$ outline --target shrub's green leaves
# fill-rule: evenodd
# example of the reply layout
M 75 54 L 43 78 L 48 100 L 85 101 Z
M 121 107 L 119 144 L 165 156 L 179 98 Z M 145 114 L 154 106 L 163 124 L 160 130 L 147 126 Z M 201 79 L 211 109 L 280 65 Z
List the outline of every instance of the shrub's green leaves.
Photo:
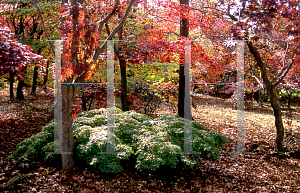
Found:
M 132 157 L 136 159 L 136 169 L 146 169 L 155 170 L 163 165 L 169 166 L 175 168 L 179 162 L 183 163 L 185 167 L 191 168 L 197 163 L 195 159 L 180 153 L 184 152 L 184 119 L 177 116 L 167 115 L 163 115 L 156 119 L 152 119 L 146 115 L 137 113 L 134 111 L 123 112 L 119 109 L 115 109 L 115 154 L 106 154 L 107 131 L 106 120 L 107 109 L 99 109 L 81 113 L 74 121 L 73 127 L 77 156 L 87 164 L 94 166 L 103 172 L 118 172 L 122 170 L 120 163 L 120 159 L 128 159 Z M 43 160 L 50 162 L 57 159 L 58 154 L 46 154 L 44 153 L 54 151 L 53 134 L 55 125 L 52 121 L 44 127 L 42 132 L 35 135 L 23 141 L 17 146 L 17 150 L 9 158 L 17 158 L 19 161 L 25 158 L 32 160 Z M 205 131 L 203 126 L 200 123 L 192 122 L 192 147 L 193 151 L 201 153 L 201 156 L 207 159 L 215 159 L 219 157 L 218 148 L 226 141 L 225 137 L 217 133 L 210 131 Z

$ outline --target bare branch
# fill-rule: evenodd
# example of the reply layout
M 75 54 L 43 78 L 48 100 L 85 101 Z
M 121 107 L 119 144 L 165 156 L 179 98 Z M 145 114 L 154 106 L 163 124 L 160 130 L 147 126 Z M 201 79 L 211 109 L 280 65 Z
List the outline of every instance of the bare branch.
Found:
M 104 43 L 103 43 L 101 47 L 96 48 L 93 58 L 94 61 L 98 59 L 99 56 L 103 51 L 106 47 L 107 43 L 107 41 L 112 39 L 112 38 L 116 33 L 123 25 L 126 20 L 127 17 L 135 1 L 136 0 L 131 0 L 128 6 L 124 16 L 123 17 L 121 21 L 118 25 L 107 38 Z
M 287 47 L 285 53 L 283 64 L 284 67 L 285 65 L 286 59 L 286 55 L 289 48 L 289 40 L 287 43 Z
M 285 72 L 277 81 L 277 82 L 274 83 L 274 87 L 275 87 L 283 81 L 283 80 L 286 76 L 290 69 L 294 63 L 296 58 L 295 58 L 289 63 L 291 64 L 287 65 L 287 68 Z
M 285 65 L 279 74 L 273 79 L 272 78 L 272 83 L 275 82 L 274 85 L 274 87 L 281 83 L 286 76 L 289 71 L 294 63 L 296 59 L 296 55 L 289 64 Z M 299 45 L 295 50 L 298 50 L 300 47 Z M 278 79 L 277 81 L 275 80 Z M 285 69 L 285 73 L 284 71 Z
M 114 51 L 119 58 L 120 52 L 119 54 L 119 50 L 116 46 L 114 42 Z M 105 25 L 108 36 L 111 34 L 108 23 L 105 23 Z
M 45 25 L 41 11 L 37 4 L 35 0 L 32 0 L 32 1 L 38 12 L 39 16 L 40 17 L 43 29 L 43 30 L 45 33 L 46 38 L 49 40 L 50 40 L 49 36 L 45 27 Z M 54 47 L 52 43 L 50 42 L 52 52 L 54 52 Z
M 278 80 L 278 76 L 279 77 L 283 74 L 284 70 L 286 70 L 287 69 L 289 65 L 285 65 L 286 60 L 286 56 L 289 46 L 289 41 L 287 44 L 287 49 L 286 49 L 283 63 L 283 67 L 280 73 L 274 77 L 271 81 L 271 82 L 275 82 L 276 80 L 277 78 Z
M 101 33 L 103 25 L 108 22 L 109 19 L 114 15 L 116 11 L 118 6 L 119 6 L 120 2 L 119 0 L 116 0 L 115 4 L 112 10 L 104 19 L 100 21 L 98 29 L 98 32 Z
M 227 15 L 234 21 L 238 21 L 238 19 L 234 16 L 230 14 L 230 3 L 229 1 L 227 11 Z
M 253 78 L 255 78 L 257 82 L 258 82 L 262 89 L 263 87 L 264 89 L 264 86 L 261 82 L 257 76 L 250 74 Z

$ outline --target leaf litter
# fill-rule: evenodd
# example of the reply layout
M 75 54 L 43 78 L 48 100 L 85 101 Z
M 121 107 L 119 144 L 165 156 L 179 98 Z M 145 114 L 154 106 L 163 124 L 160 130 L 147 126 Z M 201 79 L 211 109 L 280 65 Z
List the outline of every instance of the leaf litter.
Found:
M 9 179 L 18 174 L 23 176 L 22 182 L 15 187 L 15 192 L 145 192 L 272 192 L 300 192 L 300 160 L 289 156 L 288 153 L 276 154 L 274 144 L 276 133 L 272 111 L 268 106 L 263 108 L 255 107 L 245 107 L 245 128 L 246 134 L 245 141 L 246 155 L 235 154 L 236 124 L 236 111 L 232 104 L 226 102 L 226 100 L 208 96 L 198 96 L 193 99 L 196 103 L 196 109 L 192 109 L 194 119 L 209 129 L 219 132 L 228 137 L 229 141 L 220 151 L 220 159 L 213 161 L 199 158 L 200 162 L 194 169 L 190 170 L 182 168 L 173 169 L 167 168 L 161 168 L 156 171 L 138 171 L 130 164 L 126 165 L 125 170 L 117 174 L 105 174 L 90 168 L 77 167 L 64 171 L 59 168 L 48 167 L 40 163 L 25 161 L 18 164 L 14 162 L 7 162 L 5 158 L 15 150 L 18 143 L 36 133 L 40 132 L 43 126 L 53 118 L 49 113 L 49 108 L 53 107 L 53 91 L 35 96 L 34 100 L 27 100 L 20 102 L 9 99 L 8 92 L 1 92 L 0 110 L 1 114 L 0 122 L 1 136 L 0 182 L 3 188 Z M 289 149 L 294 151 L 299 150 L 299 140 L 300 122 L 297 118 L 290 121 L 286 115 L 284 121 L 288 137 L 285 143 Z M 300 108 L 295 108 L 294 117 L 300 117 Z M 160 108 L 157 113 L 166 113 L 166 109 Z M 175 113 L 167 109 L 169 114 Z M 293 141 L 287 141 L 292 139 L 293 135 Z

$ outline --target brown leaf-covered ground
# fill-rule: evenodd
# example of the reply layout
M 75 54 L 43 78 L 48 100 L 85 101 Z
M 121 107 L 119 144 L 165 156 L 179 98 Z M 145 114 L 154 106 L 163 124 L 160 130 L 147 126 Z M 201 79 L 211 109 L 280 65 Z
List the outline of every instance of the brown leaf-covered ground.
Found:
M 276 154 L 274 145 L 275 135 L 274 117 L 272 115 L 272 109 L 267 105 L 261 108 L 254 102 L 247 102 L 245 110 L 245 128 L 246 134 L 245 143 L 247 153 L 243 155 L 235 153 L 236 123 L 236 111 L 226 100 L 202 95 L 194 97 L 197 109 L 193 109 L 193 117 L 208 128 L 226 135 L 230 140 L 220 151 L 221 157 L 217 161 L 201 160 L 198 166 L 191 170 L 162 168 L 158 171 L 136 171 L 131 163 L 126 164 L 124 172 L 117 174 L 104 174 L 89 168 L 77 168 L 67 171 L 63 171 L 58 168 L 48 167 L 40 163 L 23 162 L 19 164 L 6 161 L 6 157 L 16 149 L 16 145 L 26 138 L 41 131 L 42 127 L 53 118 L 50 113 L 53 102 L 53 91 L 44 92 L 39 91 L 36 97 L 28 97 L 22 102 L 9 100 L 8 89 L 0 88 L 0 133 L 1 137 L 0 144 L 0 182 L 3 188 L 9 179 L 20 173 L 24 177 L 13 191 L 18 192 L 251 192 L 300 192 L 300 160 L 289 156 L 288 152 L 280 155 Z M 300 107 L 294 107 L 295 111 L 285 112 L 285 119 L 286 137 L 285 144 L 289 151 L 300 150 L 299 142 L 300 124 Z M 165 104 L 157 113 L 172 113 Z M 26 91 L 25 96 L 29 96 Z

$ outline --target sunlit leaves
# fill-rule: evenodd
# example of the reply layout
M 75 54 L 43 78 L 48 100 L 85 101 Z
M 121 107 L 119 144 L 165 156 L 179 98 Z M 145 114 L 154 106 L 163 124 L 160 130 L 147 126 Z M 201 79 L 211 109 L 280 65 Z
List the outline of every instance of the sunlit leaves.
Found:
M 95 25 L 96 24 L 91 23 L 90 18 L 89 12 L 84 7 L 80 5 L 74 6 L 66 5 L 61 8 L 61 14 L 64 20 L 60 28 L 60 32 L 63 37 L 65 41 L 63 51 L 63 62 L 64 66 L 62 69 L 62 80 L 64 81 L 68 78 L 76 75 L 78 76 L 85 72 L 89 70 L 91 65 L 90 60 L 93 54 L 95 48 L 98 44 L 97 41 L 99 38 L 99 34 Z

